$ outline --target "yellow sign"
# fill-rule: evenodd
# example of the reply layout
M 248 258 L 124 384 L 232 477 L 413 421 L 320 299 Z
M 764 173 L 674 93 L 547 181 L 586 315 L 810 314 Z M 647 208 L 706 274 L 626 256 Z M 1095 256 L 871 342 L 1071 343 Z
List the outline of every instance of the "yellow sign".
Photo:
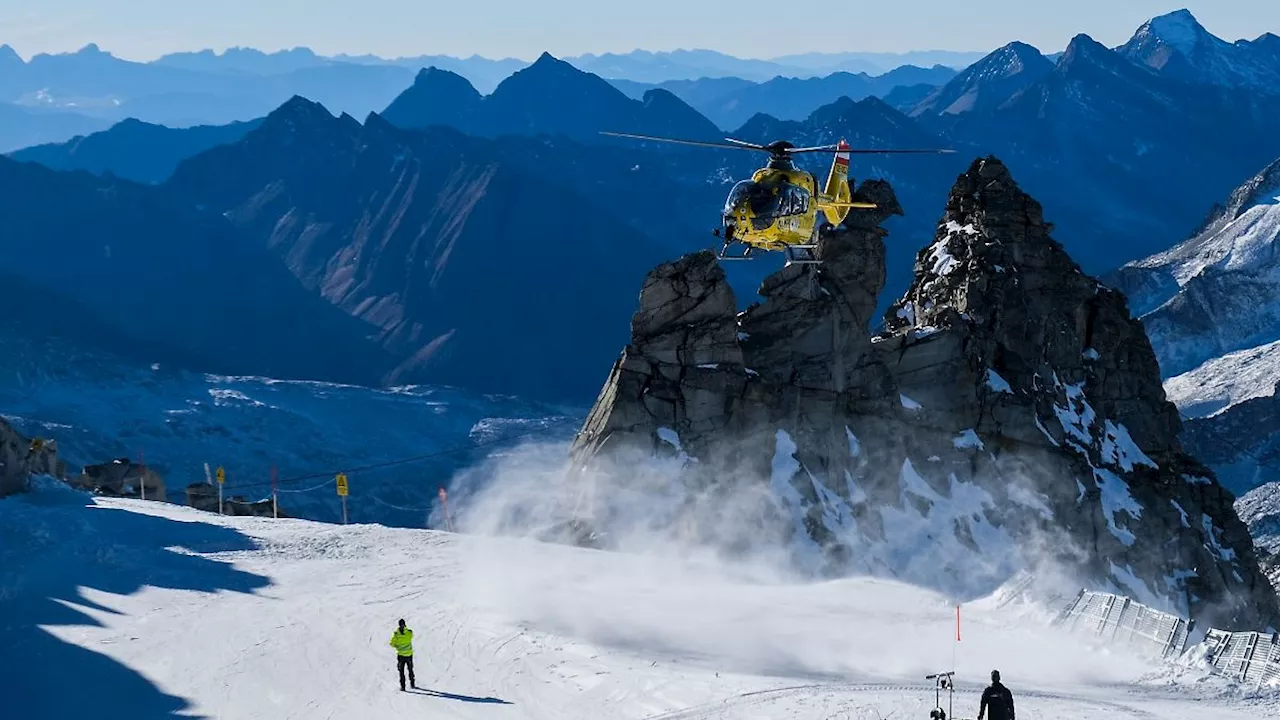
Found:
M 223 467 L 218 467 L 216 471 L 216 476 L 218 484 L 223 484 L 225 481 L 225 471 Z
M 348 481 L 347 477 L 344 473 L 340 473 L 336 476 L 337 488 L 337 492 L 338 496 L 344 497 L 349 494 Z

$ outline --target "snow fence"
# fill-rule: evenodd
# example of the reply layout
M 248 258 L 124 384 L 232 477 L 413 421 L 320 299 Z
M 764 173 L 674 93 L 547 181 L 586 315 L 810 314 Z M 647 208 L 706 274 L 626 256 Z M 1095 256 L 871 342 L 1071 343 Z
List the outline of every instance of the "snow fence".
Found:
M 1183 618 L 1142 605 L 1124 596 L 1082 590 L 1077 597 L 1061 614 L 1055 623 L 1077 633 L 1088 634 L 1113 644 L 1124 646 L 1146 655 L 1153 655 L 1164 658 L 1180 655 L 1184 651 L 1190 631 L 1190 624 Z
M 1192 623 L 1180 617 L 1145 606 L 1121 595 L 1082 590 L 1057 618 L 1055 624 L 1077 633 L 1094 637 L 1109 643 L 1124 646 L 1145 655 L 1169 658 L 1181 656 L 1187 649 Z M 1253 632 L 1232 632 L 1210 629 L 1199 647 L 1205 651 L 1205 658 L 1218 673 L 1247 685 L 1260 687 L 1280 684 L 1280 634 Z
M 1240 632 L 1232 633 L 1215 630 L 1209 630 L 1205 642 L 1209 647 L 1209 661 L 1217 671 L 1246 685 L 1265 686 L 1280 684 L 1280 639 L 1277 635 L 1254 632 Z

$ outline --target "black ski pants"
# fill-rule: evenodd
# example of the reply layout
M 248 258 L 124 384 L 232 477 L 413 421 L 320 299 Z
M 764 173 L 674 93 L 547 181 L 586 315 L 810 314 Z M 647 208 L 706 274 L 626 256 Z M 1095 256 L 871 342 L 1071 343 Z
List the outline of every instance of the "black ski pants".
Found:
M 410 686 L 416 687 L 416 681 L 414 675 L 413 656 L 397 656 L 397 667 L 399 675 L 399 679 L 401 690 L 405 689 L 405 671 L 407 666 Z

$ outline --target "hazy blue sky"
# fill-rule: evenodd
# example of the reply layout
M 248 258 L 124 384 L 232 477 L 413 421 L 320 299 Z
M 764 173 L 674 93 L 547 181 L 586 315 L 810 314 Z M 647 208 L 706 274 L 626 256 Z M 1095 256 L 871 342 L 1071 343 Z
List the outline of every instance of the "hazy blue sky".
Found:
M 807 4 L 785 0 L 441 0 L 0 0 L 0 43 L 12 44 L 22 55 L 73 50 L 92 42 L 124 58 L 149 59 L 174 50 L 251 46 L 269 50 L 305 45 L 325 54 L 370 52 L 386 56 L 438 54 L 533 58 L 544 49 L 560 56 L 636 49 L 710 48 L 745 57 L 767 57 L 798 52 L 899 51 L 918 49 L 990 50 L 1016 38 L 1050 52 L 1060 50 L 1075 33 L 1083 32 L 1108 45 L 1121 44 L 1147 18 L 1187 6 L 1210 31 L 1229 40 L 1280 31 L 1280 0 L 965 0 L 833 1 Z M 808 9 L 825 8 L 816 16 Z

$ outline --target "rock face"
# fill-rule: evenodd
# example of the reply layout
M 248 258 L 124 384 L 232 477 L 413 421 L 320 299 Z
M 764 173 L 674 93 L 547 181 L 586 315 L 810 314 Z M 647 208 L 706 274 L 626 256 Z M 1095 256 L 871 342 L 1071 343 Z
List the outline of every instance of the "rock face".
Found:
M 1268 574 L 1274 586 L 1280 589 L 1280 483 L 1270 483 L 1256 489 L 1241 497 L 1236 503 L 1236 509 L 1241 519 L 1247 524 L 1256 544 L 1264 571 Z
M 1250 535 L 1210 471 L 1180 449 L 1178 412 L 1165 399 L 1154 354 L 1140 323 L 1130 317 L 1125 298 L 1086 276 L 1051 237 L 1039 204 L 1020 190 L 998 159 L 977 160 L 956 182 L 933 244 L 919 253 L 913 287 L 888 312 L 885 333 L 873 338 L 867 329 L 884 281 L 884 219 L 899 210 L 891 187 L 878 181 L 863 184 L 856 196 L 880 205 L 827 234 L 818 243 L 822 266 L 791 266 L 768 278 L 759 290 L 763 300 L 735 316 L 736 301 L 711 253 L 694 254 L 654 269 L 643 288 L 631 336 L 572 449 L 573 467 L 585 489 L 576 515 L 600 540 L 622 542 L 637 529 L 671 531 L 732 551 L 786 544 L 789 562 L 818 573 L 871 572 L 972 596 L 991 591 L 1021 568 L 1118 591 L 1222 627 L 1263 627 L 1280 621 L 1275 592 L 1260 571 Z
M 1236 352 L 1208 362 L 1191 372 L 1172 378 L 1166 382 L 1166 391 L 1187 417 L 1181 438 L 1185 446 L 1199 459 L 1214 469 L 1221 483 L 1240 495 L 1280 477 L 1280 341 L 1244 351 Z
M 65 479 L 66 471 L 65 463 L 58 458 L 56 442 L 38 438 L 34 439 L 25 438 L 4 420 L 0 418 L 0 497 L 23 491 L 32 475 L 46 475 Z
M 252 502 L 241 496 L 223 496 L 222 514 L 232 516 L 244 516 L 271 517 L 275 516 L 271 500 Z M 187 503 L 190 507 L 204 511 L 216 513 L 219 511 L 217 486 L 207 482 L 189 484 L 186 490 Z M 283 511 L 278 511 L 278 517 L 282 518 L 289 517 Z
M 132 462 L 127 459 L 117 459 L 110 462 L 85 467 L 81 475 L 71 479 L 72 485 L 92 492 L 121 497 L 141 497 L 145 488 L 145 499 L 163 502 L 167 501 L 166 487 L 162 477 L 152 469 Z

